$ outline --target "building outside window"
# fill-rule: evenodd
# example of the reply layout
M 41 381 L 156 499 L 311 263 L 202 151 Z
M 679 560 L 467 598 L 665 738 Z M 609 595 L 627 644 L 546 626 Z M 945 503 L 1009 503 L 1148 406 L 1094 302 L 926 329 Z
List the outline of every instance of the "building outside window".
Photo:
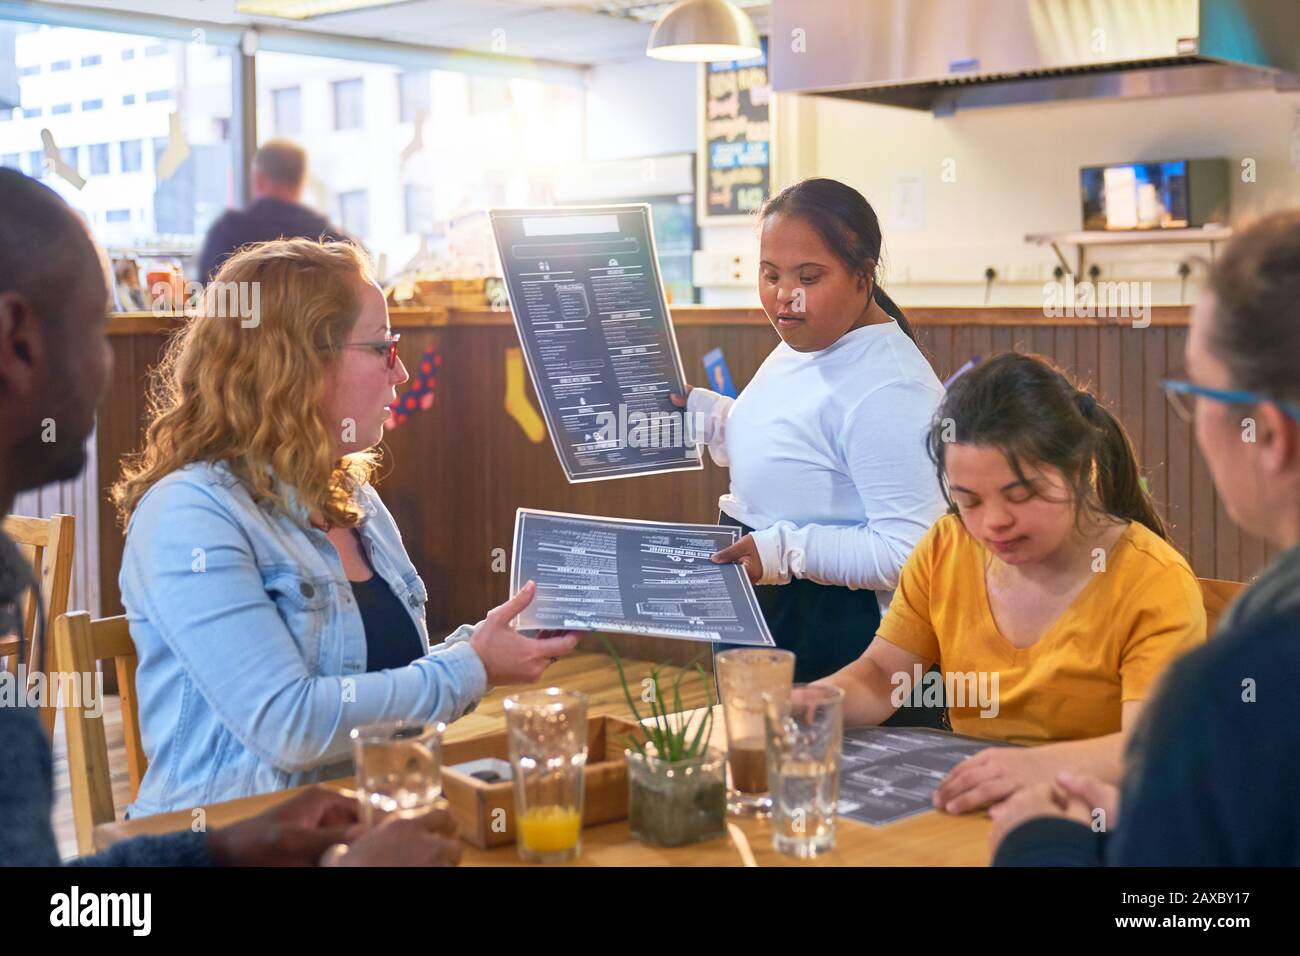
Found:
M 3 21 L 11 29 L 19 108 L 9 122 L 0 123 L 0 155 L 20 155 L 28 174 L 38 176 L 88 219 L 98 241 L 110 251 L 160 243 L 183 252 L 196 251 L 210 223 L 236 199 L 233 193 L 235 154 L 229 133 L 234 97 L 234 47 L 211 41 L 198 44 L 120 32 L 74 28 L 19 21 Z M 165 181 L 157 179 L 157 166 L 145 160 L 145 142 L 168 141 L 172 112 L 180 112 L 188 156 Z M 81 189 L 44 168 L 41 133 L 47 127 L 67 162 L 77 165 L 86 182 Z M 146 79 L 155 109 L 135 109 L 143 92 L 135 73 L 141 49 L 150 51 Z M 79 64 L 96 69 L 90 74 L 74 67 Z
M 582 161 L 584 93 L 578 71 L 554 81 L 531 78 L 487 77 L 471 109 L 473 75 L 458 69 L 422 68 L 370 61 L 285 53 L 262 48 L 256 53 L 256 101 L 261 142 L 281 134 L 276 94 L 289 87 L 297 88 L 301 133 L 294 137 L 309 153 L 309 179 L 303 203 L 335 220 L 338 226 L 363 239 L 383 280 L 420 265 L 447 276 L 481 276 L 496 268 L 494 246 L 483 210 L 491 206 L 545 205 L 553 200 L 554 182 L 560 170 Z M 360 200 L 349 195 L 365 192 L 365 229 L 350 227 L 344 216 L 359 218 Z M 354 126 L 364 126 L 364 160 L 359 155 Z M 429 121 L 417 132 L 411 124 L 421 109 Z

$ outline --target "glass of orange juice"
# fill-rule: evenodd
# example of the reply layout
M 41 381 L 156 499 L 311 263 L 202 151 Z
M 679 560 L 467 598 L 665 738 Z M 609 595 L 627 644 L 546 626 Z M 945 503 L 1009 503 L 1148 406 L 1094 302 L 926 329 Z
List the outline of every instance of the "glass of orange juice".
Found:
M 515 801 L 515 827 L 520 858 L 543 863 L 562 862 L 573 859 L 580 853 L 584 790 L 584 773 L 588 750 L 587 731 L 587 698 L 583 693 L 552 688 L 511 695 L 504 700 Z

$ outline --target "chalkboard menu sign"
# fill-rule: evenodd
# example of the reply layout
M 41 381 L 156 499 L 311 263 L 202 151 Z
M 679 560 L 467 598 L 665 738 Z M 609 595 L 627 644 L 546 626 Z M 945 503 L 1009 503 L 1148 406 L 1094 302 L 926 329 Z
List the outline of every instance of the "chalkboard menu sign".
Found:
M 722 62 L 705 64 L 703 71 L 702 149 L 701 218 L 748 217 L 756 211 L 767 197 L 770 189 L 770 85 L 768 72 L 767 39 L 762 38 L 762 55 L 751 60 Z

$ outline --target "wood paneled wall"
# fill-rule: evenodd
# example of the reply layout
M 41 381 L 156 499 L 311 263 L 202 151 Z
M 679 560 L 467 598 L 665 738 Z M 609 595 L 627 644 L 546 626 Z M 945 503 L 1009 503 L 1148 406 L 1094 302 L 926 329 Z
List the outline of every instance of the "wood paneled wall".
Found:
M 508 566 L 516 507 L 522 506 L 621 517 L 690 521 L 714 521 L 718 497 L 727 490 L 727 473 L 706 460 L 704 471 L 568 485 L 548 438 L 534 444 L 505 410 L 505 352 L 519 345 L 508 315 L 394 312 L 393 324 L 402 331 L 402 359 L 412 367 L 430 343 L 443 357 L 434 408 L 416 415 L 388 435 L 379 488 L 430 591 L 430 626 L 439 630 L 476 620 L 507 596 L 508 573 L 492 568 Z M 1041 353 L 1095 388 L 1101 400 L 1125 422 L 1136 443 L 1151 486 L 1173 526 L 1174 539 L 1199 576 L 1248 581 L 1272 556 L 1262 543 L 1239 532 L 1225 515 L 1187 427 L 1173 414 L 1156 382 L 1178 371 L 1186 335 L 1185 309 L 1158 310 L 1150 328 L 1044 319 L 1034 310 L 932 310 L 910 311 L 921 344 L 942 379 L 971 358 L 1013 349 Z M 144 407 L 144 376 L 165 342 L 157 323 L 126 321 L 111 339 L 116 361 L 115 384 L 101 411 L 99 427 L 99 475 L 105 491 L 118 474 L 120 454 L 138 446 Z M 675 311 L 678 338 L 688 378 L 703 382 L 702 354 L 722 347 L 737 388 L 744 386 L 779 339 L 759 311 L 694 308 Z M 122 541 L 106 499 L 99 520 L 103 613 L 119 609 L 117 583 Z

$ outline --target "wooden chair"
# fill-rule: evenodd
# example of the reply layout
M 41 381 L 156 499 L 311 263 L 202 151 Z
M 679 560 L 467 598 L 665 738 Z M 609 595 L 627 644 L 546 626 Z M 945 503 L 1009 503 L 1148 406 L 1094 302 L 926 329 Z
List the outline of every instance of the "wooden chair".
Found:
M 118 616 L 92 621 L 85 611 L 62 615 L 56 622 L 54 630 L 56 654 L 63 672 L 75 675 L 94 675 L 100 662 L 113 661 L 116 666 L 131 797 L 134 801 L 147 766 L 141 739 L 135 677 L 138 660 L 125 616 Z M 60 705 L 64 716 L 75 827 L 79 852 L 83 855 L 94 852 L 93 832 L 96 825 L 114 821 L 116 817 L 104 721 L 102 716 L 91 717 L 86 699 L 69 699 L 65 694 Z
M 44 660 L 33 659 L 33 644 L 37 629 L 37 603 L 30 591 L 24 596 L 21 609 L 21 633 L 0 636 L 0 657 L 4 658 L 6 672 L 16 674 L 21 649 L 29 677 L 42 670 L 48 678 L 54 672 L 56 660 L 51 642 L 54 621 L 67 611 L 74 555 L 75 519 L 71 515 L 57 514 L 45 519 L 13 516 L 5 517 L 3 524 L 4 533 L 17 544 L 22 555 L 38 573 L 40 589 L 46 616 L 46 645 L 43 651 Z M 49 698 L 41 707 L 39 715 L 47 734 L 53 735 L 57 702 Z
M 1207 635 L 1212 638 L 1227 607 L 1247 585 L 1245 583 L 1218 579 L 1198 578 L 1202 592 L 1207 618 Z

